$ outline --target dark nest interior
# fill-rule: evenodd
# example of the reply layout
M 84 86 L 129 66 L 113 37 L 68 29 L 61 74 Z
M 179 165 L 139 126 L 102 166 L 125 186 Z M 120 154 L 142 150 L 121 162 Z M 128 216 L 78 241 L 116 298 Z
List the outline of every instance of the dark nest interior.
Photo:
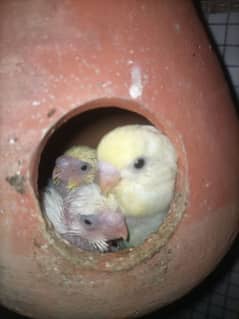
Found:
M 146 118 L 139 114 L 113 106 L 111 107 L 103 107 L 87 111 L 77 115 L 62 123 L 49 138 L 41 154 L 38 175 L 38 189 L 40 192 L 47 183 L 50 177 L 57 157 L 61 155 L 70 147 L 74 145 L 87 145 L 91 147 L 96 147 L 100 139 L 105 133 L 118 126 L 129 124 L 151 124 Z

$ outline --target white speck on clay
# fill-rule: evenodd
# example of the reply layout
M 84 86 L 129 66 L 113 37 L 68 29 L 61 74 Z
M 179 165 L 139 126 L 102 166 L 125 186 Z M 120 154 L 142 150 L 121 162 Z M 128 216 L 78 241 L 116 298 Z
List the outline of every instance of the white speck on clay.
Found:
M 9 140 L 9 144 L 13 145 L 14 144 L 18 141 L 17 140 L 16 138 L 10 138 Z
M 32 106 L 39 106 L 41 104 L 40 101 L 33 100 L 35 101 L 32 102 Z
M 130 54 L 134 54 L 134 50 L 132 48 L 129 52 Z
M 134 65 L 131 70 L 131 85 L 129 89 L 129 93 L 131 97 L 131 98 L 135 99 L 140 97 L 142 95 L 143 89 L 142 81 L 141 72 L 140 68 L 138 66 Z
M 128 65 L 130 65 L 134 63 L 132 60 L 128 60 Z
M 105 81 L 107 82 L 103 82 L 102 85 L 103 88 L 107 87 L 112 85 L 112 82 L 110 81 Z

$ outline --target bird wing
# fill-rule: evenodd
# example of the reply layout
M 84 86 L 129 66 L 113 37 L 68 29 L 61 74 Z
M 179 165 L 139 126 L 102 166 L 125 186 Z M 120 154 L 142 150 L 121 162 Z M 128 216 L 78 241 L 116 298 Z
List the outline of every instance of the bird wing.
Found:
M 50 181 L 49 183 L 42 193 L 42 199 L 43 213 L 52 224 L 57 232 L 61 233 L 59 234 L 65 233 L 66 229 L 64 221 L 64 214 L 63 216 L 64 210 L 63 199 L 62 197 L 55 188 L 53 184 Z

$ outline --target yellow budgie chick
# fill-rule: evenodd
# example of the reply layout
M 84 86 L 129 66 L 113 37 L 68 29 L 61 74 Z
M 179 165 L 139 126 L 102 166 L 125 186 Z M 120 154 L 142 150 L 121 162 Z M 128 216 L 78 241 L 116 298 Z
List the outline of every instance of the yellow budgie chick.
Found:
M 177 157 L 176 152 L 172 144 L 168 138 L 153 126 L 145 125 L 126 125 L 115 129 L 111 131 L 102 138 L 97 149 L 97 157 L 99 161 L 99 179 L 102 190 L 105 192 L 114 194 L 122 210 L 125 215 L 129 230 L 129 246 L 135 246 L 142 243 L 148 235 L 158 229 L 169 209 L 170 203 L 173 197 L 177 170 Z
M 58 191 L 64 196 L 69 191 L 81 185 L 93 183 L 95 180 L 97 167 L 96 162 L 96 153 L 95 149 L 85 146 L 80 145 L 78 146 L 73 146 L 68 150 L 61 156 L 56 159 L 55 167 L 53 171 L 52 177 L 53 183 Z

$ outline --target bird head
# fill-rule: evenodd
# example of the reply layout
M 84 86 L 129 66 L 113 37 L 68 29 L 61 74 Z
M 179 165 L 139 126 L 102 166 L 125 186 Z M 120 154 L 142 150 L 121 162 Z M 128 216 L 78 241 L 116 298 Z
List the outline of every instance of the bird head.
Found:
M 53 182 L 56 186 L 60 186 L 63 190 L 63 192 L 65 188 L 68 191 L 73 189 L 81 185 L 88 184 L 94 182 L 96 174 L 96 155 L 95 150 L 90 148 L 86 146 L 74 146 L 68 150 L 65 154 L 61 156 L 56 159 L 55 166 L 52 175 Z
M 152 126 L 146 125 L 128 125 L 116 128 L 104 136 L 101 140 L 97 148 L 98 168 L 98 180 L 104 193 L 113 193 L 116 197 L 122 209 L 127 216 L 143 216 L 146 214 L 150 215 L 155 214 L 162 210 L 168 209 L 171 200 L 173 195 L 177 166 L 177 157 L 174 148 L 168 138 L 158 130 Z
M 128 236 L 128 231 L 124 215 L 123 215 L 116 202 L 112 197 L 106 198 L 101 194 L 97 185 L 92 184 L 80 187 L 73 190 L 67 195 L 64 201 L 64 217 L 68 236 L 75 237 L 80 236 L 83 240 L 87 240 L 90 244 L 101 251 L 107 250 L 107 242 L 119 239 L 127 240 Z

